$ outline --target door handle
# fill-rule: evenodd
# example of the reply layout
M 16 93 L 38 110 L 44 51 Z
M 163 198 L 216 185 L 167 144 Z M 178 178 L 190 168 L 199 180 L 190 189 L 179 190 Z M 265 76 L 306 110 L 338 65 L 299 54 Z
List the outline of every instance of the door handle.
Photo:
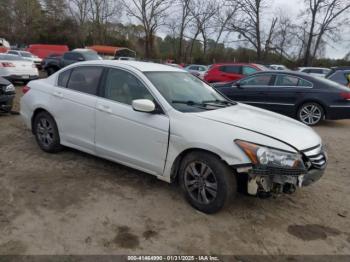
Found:
M 108 113 L 112 113 L 112 111 L 110 107 L 105 105 L 98 105 L 97 108 L 98 110 L 104 112 Z
M 53 94 L 54 96 L 62 99 L 64 97 L 62 93 L 60 92 L 54 92 Z

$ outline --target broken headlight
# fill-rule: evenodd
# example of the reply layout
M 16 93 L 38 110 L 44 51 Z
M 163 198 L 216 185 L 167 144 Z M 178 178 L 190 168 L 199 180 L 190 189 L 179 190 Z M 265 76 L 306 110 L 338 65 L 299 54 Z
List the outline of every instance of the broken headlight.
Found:
M 288 152 L 263 146 L 248 142 L 240 140 L 236 140 L 235 142 L 245 153 L 251 161 L 254 166 L 262 167 L 264 168 L 269 167 L 276 168 L 299 169 L 305 169 L 304 163 L 302 159 L 302 155 L 297 153 Z

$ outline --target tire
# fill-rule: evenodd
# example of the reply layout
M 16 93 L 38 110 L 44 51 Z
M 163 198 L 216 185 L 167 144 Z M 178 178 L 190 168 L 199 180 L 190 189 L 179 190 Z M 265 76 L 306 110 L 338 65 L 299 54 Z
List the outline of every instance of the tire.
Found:
M 208 214 L 216 213 L 233 200 L 237 192 L 237 183 L 235 174 L 226 164 L 217 157 L 211 154 L 204 152 L 192 152 L 183 159 L 180 166 L 179 175 L 180 184 L 183 192 L 186 199 L 195 209 Z
M 39 112 L 35 117 L 33 124 L 33 129 L 36 139 L 37 142 L 40 148 L 44 151 L 50 153 L 56 153 L 62 150 L 62 147 L 60 143 L 60 139 L 58 129 L 55 121 L 51 115 L 49 113 L 45 112 Z
M 319 104 L 314 102 L 309 102 L 311 103 L 306 103 L 301 106 L 300 107 L 297 114 L 297 119 L 301 122 L 309 126 L 314 126 L 318 124 L 324 119 L 325 115 L 323 107 Z

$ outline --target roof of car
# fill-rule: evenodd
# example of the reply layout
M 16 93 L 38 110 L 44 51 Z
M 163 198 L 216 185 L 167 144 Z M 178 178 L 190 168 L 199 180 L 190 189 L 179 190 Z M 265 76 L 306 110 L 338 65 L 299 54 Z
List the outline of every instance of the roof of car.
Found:
M 265 71 L 260 71 L 256 72 L 253 74 L 251 75 L 267 74 L 267 73 L 274 74 L 285 74 L 297 76 L 302 77 L 313 77 L 308 74 L 301 72 L 297 71 L 285 70 L 278 71 L 274 70 L 269 70 Z
M 163 71 L 170 72 L 186 72 L 185 70 L 175 67 L 157 63 L 149 62 L 130 61 L 124 60 L 93 60 L 95 61 L 90 61 L 81 63 L 81 64 L 85 63 L 99 65 L 120 66 L 128 66 L 138 70 L 142 72 L 156 72 L 158 71 L 163 72 Z

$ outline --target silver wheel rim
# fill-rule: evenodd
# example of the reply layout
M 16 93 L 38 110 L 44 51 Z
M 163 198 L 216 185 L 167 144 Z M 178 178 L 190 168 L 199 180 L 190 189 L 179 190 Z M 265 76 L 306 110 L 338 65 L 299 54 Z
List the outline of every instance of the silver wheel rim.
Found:
M 53 142 L 54 138 L 54 133 L 53 128 L 51 124 L 47 119 L 43 118 L 37 123 L 37 136 L 40 142 L 46 147 L 50 146 Z
M 300 112 L 300 118 L 302 122 L 308 125 L 312 125 L 316 124 L 321 120 L 322 116 L 322 111 L 317 105 L 311 104 L 303 107 Z
M 201 162 L 196 161 L 189 164 L 185 170 L 185 174 L 184 179 L 185 187 L 192 199 L 202 204 L 210 204 L 215 200 L 217 195 L 218 185 L 215 175 L 209 166 Z

